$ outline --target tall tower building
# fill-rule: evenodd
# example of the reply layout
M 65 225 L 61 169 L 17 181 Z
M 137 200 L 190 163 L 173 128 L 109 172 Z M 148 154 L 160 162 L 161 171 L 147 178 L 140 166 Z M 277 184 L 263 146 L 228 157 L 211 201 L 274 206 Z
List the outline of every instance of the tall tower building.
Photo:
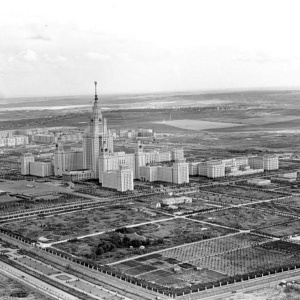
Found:
M 135 178 L 140 178 L 140 167 L 142 167 L 146 165 L 146 156 L 144 152 L 143 151 L 143 146 L 140 140 L 138 140 L 138 141 L 135 148 Z
M 90 115 L 89 125 L 83 136 L 83 167 L 86 169 L 90 169 L 93 173 L 93 178 L 99 178 L 99 166 L 98 162 L 100 149 L 100 133 L 102 133 L 103 129 L 102 115 L 100 107 L 98 102 L 97 89 L 97 82 L 95 82 L 95 94 L 94 103 L 91 116 Z
M 91 170 L 93 174 L 93 178 L 99 178 L 99 158 L 102 153 L 108 154 L 113 153 L 113 136 L 107 128 L 107 124 L 106 119 L 102 117 L 101 109 L 98 102 L 97 89 L 97 82 L 95 82 L 95 94 L 94 103 L 91 116 L 90 117 L 89 125 L 83 136 L 83 168 Z

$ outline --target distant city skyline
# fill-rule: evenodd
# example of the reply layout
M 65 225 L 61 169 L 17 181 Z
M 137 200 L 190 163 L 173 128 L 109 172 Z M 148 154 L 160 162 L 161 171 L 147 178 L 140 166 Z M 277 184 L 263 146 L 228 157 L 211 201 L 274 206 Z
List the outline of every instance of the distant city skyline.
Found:
M 5 3 L 0 13 L 0 35 L 1 41 L 0 64 L 0 98 L 16 97 L 86 95 L 92 94 L 94 80 L 99 82 L 98 94 L 118 94 L 193 91 L 272 88 L 300 88 L 300 43 L 298 37 L 298 30 L 300 23 L 298 16 L 300 5 L 298 1 L 268 1 L 239 1 L 235 0 L 189 1 L 138 1 L 134 0 L 120 1 L 57 1 L 45 2 L 33 0 L 26 1 L 14 0 Z

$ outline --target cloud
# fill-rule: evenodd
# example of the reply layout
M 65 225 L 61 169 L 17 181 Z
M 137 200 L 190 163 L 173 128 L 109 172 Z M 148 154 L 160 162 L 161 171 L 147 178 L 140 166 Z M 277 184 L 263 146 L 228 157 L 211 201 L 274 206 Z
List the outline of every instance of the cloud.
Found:
M 23 38 L 29 40 L 45 41 L 49 41 L 52 40 L 49 35 L 50 33 L 47 25 L 40 24 L 38 25 L 34 23 L 31 23 L 26 26 L 25 27 L 23 31 Z
M 47 54 L 46 55 L 45 53 L 44 58 L 46 61 L 55 63 L 64 62 L 67 60 L 66 58 L 60 55 L 50 56 Z
M 51 41 L 51 38 L 48 36 L 40 34 L 33 34 L 35 35 L 30 35 L 26 37 L 26 39 L 33 40 L 49 41 Z
M 127 54 L 129 53 L 119 53 L 118 55 L 117 53 L 117 57 L 124 61 L 128 62 L 132 62 L 134 60 Z
M 109 60 L 111 57 L 108 55 L 104 55 L 99 53 L 93 52 L 89 52 L 85 54 L 86 57 L 93 60 L 102 60 L 100 61 Z
M 18 57 L 24 60 L 29 62 L 33 62 L 38 60 L 38 56 L 37 56 L 36 52 L 35 52 L 32 50 L 27 50 L 25 51 L 24 51 L 18 54 Z

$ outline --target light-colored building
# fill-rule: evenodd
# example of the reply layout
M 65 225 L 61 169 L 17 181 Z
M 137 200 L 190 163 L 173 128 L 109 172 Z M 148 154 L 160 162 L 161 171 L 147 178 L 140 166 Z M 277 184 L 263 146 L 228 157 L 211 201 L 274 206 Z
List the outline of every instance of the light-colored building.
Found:
M 267 171 L 273 170 L 277 170 L 279 167 L 279 161 L 277 156 L 273 155 L 266 155 L 262 156 L 256 156 L 250 157 L 248 158 L 249 166 L 253 169 L 263 169 Z
M 270 171 L 271 170 L 275 170 L 279 169 L 279 163 L 278 156 L 272 155 L 264 155 L 263 158 L 263 166 L 264 170 Z
M 189 183 L 189 166 L 187 162 L 185 162 L 185 159 L 177 159 L 174 164 L 173 167 L 173 180 L 172 182 L 177 184 L 188 183 Z
M 101 174 L 100 173 L 102 184 L 102 186 L 108 188 L 115 189 L 120 192 L 131 191 L 134 189 L 133 178 L 133 169 L 123 165 L 122 167 L 121 165 L 119 170 L 105 172 Z
M 208 162 L 206 161 L 204 162 L 200 162 L 198 165 L 198 174 L 201 176 L 206 176 L 207 178 L 207 166 Z
M 41 177 L 46 177 L 54 175 L 53 164 L 50 162 L 30 162 L 29 165 L 30 171 L 30 175 Z
M 188 182 L 188 164 L 182 162 L 172 167 L 159 166 L 154 170 L 141 169 L 151 163 L 169 161 L 175 158 L 176 160 L 183 159 L 183 149 L 168 151 L 158 151 L 144 152 L 142 143 L 138 140 L 135 151 L 136 153 L 114 152 L 113 145 L 113 135 L 107 128 L 107 124 L 106 119 L 103 119 L 96 92 L 95 99 L 90 120 L 89 125 L 83 136 L 83 168 L 91 170 L 93 174 L 93 178 L 98 178 L 100 183 L 105 187 L 115 188 L 120 191 L 129 190 L 133 189 L 133 181 L 127 185 L 128 178 L 136 179 L 140 179 L 142 174 L 143 180 L 158 180 L 162 181 L 173 182 L 173 168 L 176 168 L 175 181 L 179 183 Z M 130 131 L 120 130 L 118 135 L 130 137 L 136 134 L 135 130 Z M 140 131 L 144 136 L 153 135 L 153 130 Z
M 28 136 L 18 135 L 14 135 L 12 136 L 0 138 L 0 147 L 14 147 L 20 145 L 27 145 L 29 142 Z
M 166 205 L 170 205 L 186 203 L 192 203 L 192 198 L 184 196 L 180 196 L 182 197 L 176 197 L 166 198 L 162 200 L 162 203 Z
M 189 182 L 189 178 L 188 163 L 187 163 L 183 160 L 179 161 L 177 161 L 172 165 L 174 166 L 146 166 L 140 167 L 140 179 L 143 181 L 150 181 L 148 182 L 159 181 L 173 183 L 180 184 Z
M 51 144 L 55 144 L 57 141 L 57 137 L 52 134 L 36 134 L 32 136 L 32 141 L 36 143 Z
M 83 151 L 75 151 L 73 150 L 65 151 L 62 146 L 61 141 L 59 141 L 57 145 L 57 149 L 55 153 L 54 154 L 54 172 L 55 176 L 62 176 L 64 172 L 70 171 L 81 170 L 83 169 Z
M 217 178 L 224 177 L 225 175 L 225 167 L 224 163 L 221 162 L 223 161 L 209 161 L 207 164 L 207 177 L 212 178 Z
M 190 176 L 194 176 L 199 174 L 198 169 L 199 162 L 191 162 L 187 163 L 189 164 L 189 174 Z
M 107 129 L 107 124 L 106 119 L 102 117 L 102 115 L 98 100 L 97 94 L 95 92 L 95 99 L 91 115 L 89 125 L 83 136 L 83 168 L 92 170 L 94 178 L 99 178 L 99 161 L 100 153 L 104 153 L 108 154 L 113 152 L 113 137 Z
M 30 163 L 34 162 L 35 160 L 34 156 L 31 154 L 24 154 L 21 158 L 21 174 L 24 175 L 30 175 Z
M 88 180 L 93 178 L 93 172 L 90 170 L 78 170 L 74 171 L 67 171 L 63 172 L 63 180 L 66 181 L 81 181 Z
M 182 149 L 173 149 L 172 152 L 172 160 L 177 161 L 175 160 L 180 160 L 184 159 L 184 150 Z
M 157 181 L 158 175 L 158 167 L 156 166 L 144 166 L 139 168 L 140 170 L 140 178 L 142 181 L 146 181 L 150 182 Z
M 271 184 L 271 180 L 265 179 L 259 179 L 253 178 L 255 179 L 251 179 L 247 181 L 248 183 L 248 184 L 260 186 L 264 186 L 269 185 Z

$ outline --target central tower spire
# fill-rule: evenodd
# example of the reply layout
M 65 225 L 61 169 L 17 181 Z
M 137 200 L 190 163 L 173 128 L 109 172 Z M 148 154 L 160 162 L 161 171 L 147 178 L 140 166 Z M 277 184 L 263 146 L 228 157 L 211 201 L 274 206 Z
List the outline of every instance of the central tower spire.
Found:
M 98 99 L 97 94 L 97 81 L 94 82 L 95 86 L 95 101 L 99 100 Z

